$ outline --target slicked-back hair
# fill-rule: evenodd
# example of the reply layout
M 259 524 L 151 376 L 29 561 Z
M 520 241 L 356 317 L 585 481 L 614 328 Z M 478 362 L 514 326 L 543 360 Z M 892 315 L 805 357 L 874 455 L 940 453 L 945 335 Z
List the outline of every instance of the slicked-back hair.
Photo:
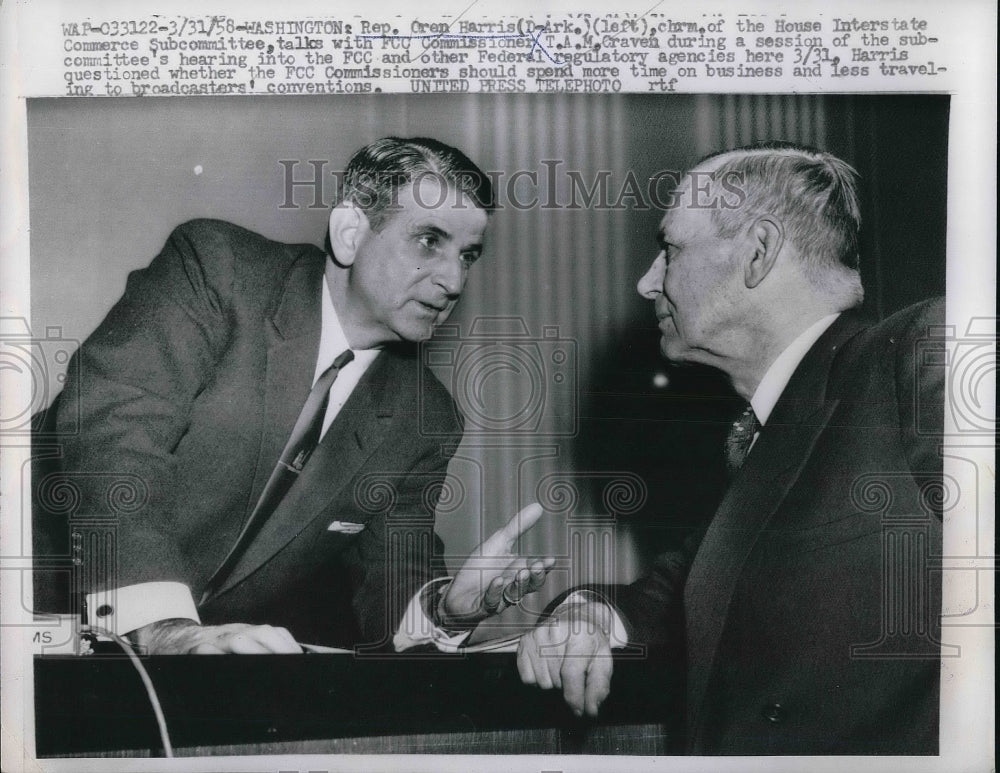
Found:
M 714 178 L 740 188 L 745 194 L 745 200 L 735 208 L 713 208 L 712 215 L 720 237 L 730 238 L 750 227 L 759 217 L 772 214 L 782 222 L 786 237 L 792 241 L 805 260 L 813 264 L 807 267 L 813 275 L 831 269 L 847 270 L 857 273 L 859 268 L 859 237 L 861 218 L 857 189 L 857 173 L 849 164 L 825 151 L 787 142 L 771 141 L 710 154 L 697 164 L 711 163 Z
M 335 206 L 346 200 L 355 204 L 364 212 L 373 231 L 379 231 L 398 205 L 398 191 L 424 177 L 435 177 L 441 182 L 467 195 L 480 208 L 491 214 L 495 207 L 493 187 L 489 177 L 460 150 L 434 139 L 421 137 L 410 138 L 384 137 L 362 148 L 353 155 L 344 171 L 342 184 Z M 333 254 L 327 233 L 326 250 Z M 447 204 L 455 205 L 450 199 Z

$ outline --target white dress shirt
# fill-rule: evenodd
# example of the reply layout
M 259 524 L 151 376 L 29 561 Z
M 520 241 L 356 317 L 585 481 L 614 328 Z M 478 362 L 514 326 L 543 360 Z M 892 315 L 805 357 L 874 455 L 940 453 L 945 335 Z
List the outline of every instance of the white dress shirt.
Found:
M 86 598 L 90 623 L 107 629 L 122 636 L 157 621 L 174 618 L 188 619 L 201 623 L 190 588 L 181 582 L 147 582 L 88 594 Z M 341 353 L 350 347 L 333 305 L 328 283 L 323 281 L 321 297 L 321 333 L 313 384 Z M 368 368 L 378 356 L 380 349 L 355 350 L 353 360 L 341 368 L 331 388 L 321 436 L 325 434 Z M 399 632 L 396 636 L 396 648 L 400 649 L 437 639 L 452 641 L 462 640 L 468 633 L 452 638 L 435 627 L 424 615 L 419 592 L 409 605 Z
M 325 434 L 366 371 L 379 354 L 380 349 L 354 349 L 354 358 L 340 369 L 330 390 L 328 403 L 322 427 L 321 437 Z M 333 363 L 337 356 L 347 350 L 350 346 L 335 311 L 327 282 L 322 282 L 322 323 L 318 355 L 312 383 L 315 384 L 320 377 Z
M 839 316 L 839 312 L 821 318 L 796 337 L 769 366 L 750 400 L 751 405 L 761 426 L 765 425 L 781 395 L 799 364 L 814 344 Z M 613 628 L 611 636 L 611 644 L 613 648 L 626 646 L 627 642 L 627 631 L 617 612 L 612 607 L 613 617 Z M 574 592 L 560 606 L 591 600 L 604 601 L 589 592 Z M 751 445 L 751 452 L 759 434 L 758 430 Z
M 762 378 L 750 401 L 758 421 L 762 426 L 766 424 L 780 396 L 797 367 L 814 344 L 839 316 L 839 312 L 821 318 L 805 330 L 782 351 L 769 367 Z

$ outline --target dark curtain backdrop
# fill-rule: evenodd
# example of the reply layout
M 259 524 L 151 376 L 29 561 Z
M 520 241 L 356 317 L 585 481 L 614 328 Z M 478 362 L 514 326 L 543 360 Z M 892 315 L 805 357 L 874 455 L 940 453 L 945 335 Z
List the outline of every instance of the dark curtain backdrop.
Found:
M 684 170 L 704 152 L 763 139 L 791 139 L 823 147 L 854 163 L 863 177 L 866 301 L 880 315 L 944 290 L 948 101 L 945 96 L 396 96 L 365 98 L 29 100 L 30 219 L 32 244 L 32 330 L 59 328 L 64 338 L 84 339 L 121 294 L 128 271 L 150 262 L 175 224 L 194 217 L 221 217 L 283 241 L 322 243 L 333 172 L 352 151 L 380 135 L 430 135 L 459 146 L 485 169 L 500 174 L 502 210 L 494 218 L 486 256 L 474 269 L 446 344 L 463 356 L 488 354 L 497 341 L 509 344 L 483 367 L 464 370 L 456 365 L 437 369 L 464 405 L 478 412 L 453 466 L 455 495 L 438 514 L 453 565 L 520 506 L 540 498 L 552 514 L 526 540 L 524 549 L 562 558 L 548 595 L 577 580 L 632 579 L 650 556 L 709 515 L 721 489 L 721 442 L 733 405 L 725 384 L 712 372 L 668 369 L 657 355 L 657 335 L 649 304 L 633 288 L 655 253 L 656 209 L 622 196 L 621 206 L 584 205 L 602 176 L 614 205 L 631 175 L 640 185 L 663 170 Z M 311 178 L 316 161 L 325 174 L 320 206 L 308 187 L 294 189 L 295 207 L 286 208 L 285 160 L 299 180 Z M 50 397 L 58 389 L 58 364 L 49 367 Z

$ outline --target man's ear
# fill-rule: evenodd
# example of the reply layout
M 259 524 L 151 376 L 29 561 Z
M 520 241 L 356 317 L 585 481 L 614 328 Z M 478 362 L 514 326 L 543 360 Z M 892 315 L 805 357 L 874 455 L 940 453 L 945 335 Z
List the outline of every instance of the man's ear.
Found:
M 343 267 L 350 267 L 354 262 L 359 244 L 368 227 L 368 220 L 363 211 L 352 202 L 345 200 L 332 209 L 329 218 L 329 237 L 333 253 L 332 257 L 335 263 Z
M 769 216 L 763 216 L 756 221 L 750 230 L 751 248 L 752 252 L 747 261 L 744 270 L 746 287 L 751 289 L 757 287 L 769 273 L 775 264 L 782 247 L 784 238 L 783 228 L 779 220 Z

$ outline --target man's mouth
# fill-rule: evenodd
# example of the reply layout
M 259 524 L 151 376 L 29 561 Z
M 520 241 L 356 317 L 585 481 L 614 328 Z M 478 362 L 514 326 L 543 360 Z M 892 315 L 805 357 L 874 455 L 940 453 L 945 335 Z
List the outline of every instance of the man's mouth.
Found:
M 418 300 L 417 303 L 429 312 L 434 314 L 438 314 L 444 311 L 447 307 L 447 305 L 442 305 L 434 304 Z

